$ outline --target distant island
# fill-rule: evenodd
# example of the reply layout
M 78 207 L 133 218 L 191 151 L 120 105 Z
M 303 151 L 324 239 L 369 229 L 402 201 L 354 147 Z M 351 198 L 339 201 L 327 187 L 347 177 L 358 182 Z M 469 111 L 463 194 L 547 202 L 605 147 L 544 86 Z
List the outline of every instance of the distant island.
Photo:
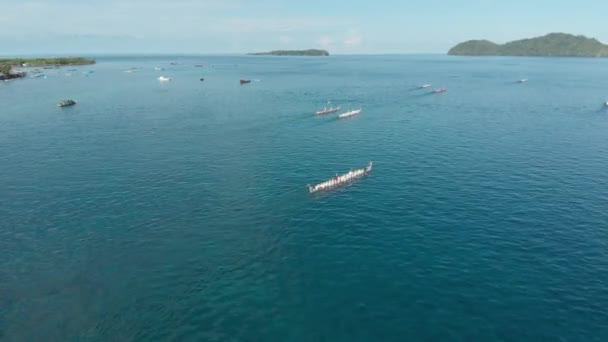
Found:
M 329 56 L 329 52 L 325 50 L 315 49 L 310 49 L 306 50 L 276 50 L 268 52 L 251 53 L 248 55 L 269 56 Z
M 59 58 L 22 58 L 0 59 L 0 80 L 24 77 L 26 76 L 26 72 L 13 72 L 12 67 L 46 67 L 53 66 L 58 67 L 63 66 L 84 65 L 95 64 L 96 60 L 79 57 L 63 57 Z
M 595 39 L 563 33 L 551 33 L 544 36 L 514 41 L 503 44 L 497 44 L 487 40 L 471 40 L 457 45 L 448 51 L 448 55 L 465 56 L 543 56 L 566 57 L 608 57 L 608 46 Z

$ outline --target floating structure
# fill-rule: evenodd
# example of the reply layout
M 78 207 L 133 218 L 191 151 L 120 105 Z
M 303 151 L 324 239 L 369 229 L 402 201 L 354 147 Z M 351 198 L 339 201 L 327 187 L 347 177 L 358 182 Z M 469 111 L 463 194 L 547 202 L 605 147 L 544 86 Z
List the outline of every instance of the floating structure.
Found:
M 157 79 L 161 82 L 167 82 L 172 80 L 172 79 L 167 77 L 161 76 Z
M 56 105 L 59 107 L 66 107 L 75 105 L 77 102 L 74 100 L 70 99 L 66 99 L 61 101 Z
M 420 89 L 424 89 L 429 88 L 433 85 L 429 83 L 427 83 L 422 85 L 421 84 Z
M 246 84 L 251 82 L 251 80 L 249 80 L 241 79 L 240 82 L 241 85 Z
M 436 94 L 441 93 L 447 92 L 447 89 L 445 88 L 440 88 L 436 89 L 432 92 Z
M 308 185 L 309 193 L 313 193 L 330 190 L 344 185 L 349 183 L 357 179 L 361 178 L 365 176 L 371 172 L 373 163 L 369 162 L 368 166 L 364 168 L 359 169 L 352 171 L 352 170 L 345 174 L 341 175 L 337 175 L 331 179 L 324 182 L 318 184 L 314 186 Z
M 335 107 L 331 106 L 329 100 L 328 103 L 329 107 L 326 107 L 316 112 L 315 115 L 323 115 L 328 114 L 335 113 L 339 111 L 341 107 L 340 106 L 333 108 Z
M 343 119 L 351 117 L 357 115 L 361 113 L 362 109 L 356 109 L 358 110 L 353 110 L 343 113 L 339 115 L 338 114 L 338 119 Z

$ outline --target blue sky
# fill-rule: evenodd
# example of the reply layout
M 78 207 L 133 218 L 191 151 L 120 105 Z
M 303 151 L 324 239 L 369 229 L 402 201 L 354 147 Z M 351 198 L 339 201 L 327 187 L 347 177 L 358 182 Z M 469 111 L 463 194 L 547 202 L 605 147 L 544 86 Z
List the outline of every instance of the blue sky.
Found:
M 608 1 L 604 0 L 518 0 L 502 1 L 480 0 L 380 0 L 376 1 L 360 0 L 337 1 L 325 0 L 65 0 L 0 0 L 0 55 L 71 53 L 93 54 L 106 53 L 240 53 L 276 49 L 323 48 L 333 53 L 444 53 L 452 46 L 464 40 L 484 38 L 499 42 L 557 32 L 583 34 L 608 43 Z

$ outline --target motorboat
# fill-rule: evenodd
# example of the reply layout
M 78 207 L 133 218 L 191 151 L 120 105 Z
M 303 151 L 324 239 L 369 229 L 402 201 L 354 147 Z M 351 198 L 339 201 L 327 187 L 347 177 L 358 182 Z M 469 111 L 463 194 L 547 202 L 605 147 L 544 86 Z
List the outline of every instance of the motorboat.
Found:
M 167 82 L 172 80 L 172 79 L 167 77 L 161 76 L 157 78 L 159 79 L 158 80 L 161 82 Z
M 521 79 L 516 82 L 518 83 L 524 83 L 528 82 L 528 79 Z
M 241 85 L 246 84 L 251 82 L 251 80 L 249 80 L 241 79 L 240 82 Z
M 338 116 L 339 119 L 343 119 L 358 115 L 359 114 L 361 113 L 362 109 L 356 109 L 358 110 L 353 110 L 343 113 L 339 115 Z
M 66 99 L 61 101 L 56 105 L 59 107 L 66 107 L 75 105 L 77 102 L 74 100 L 70 99 Z
M 440 88 L 433 90 L 433 94 L 434 92 L 435 94 L 447 92 L 447 89 L 445 88 Z
M 421 84 L 420 89 L 424 89 L 429 88 L 433 85 L 431 84 L 427 83 L 422 85 Z
M 154 70 L 159 71 L 163 71 L 164 69 L 160 67 L 155 67 Z
M 369 162 L 368 166 L 364 168 L 349 171 L 349 172 L 342 175 L 337 175 L 331 179 L 318 184 L 313 186 L 308 185 L 309 193 L 313 193 L 335 189 L 336 188 L 350 183 L 355 180 L 363 177 L 367 175 L 372 171 L 372 167 L 373 163 Z

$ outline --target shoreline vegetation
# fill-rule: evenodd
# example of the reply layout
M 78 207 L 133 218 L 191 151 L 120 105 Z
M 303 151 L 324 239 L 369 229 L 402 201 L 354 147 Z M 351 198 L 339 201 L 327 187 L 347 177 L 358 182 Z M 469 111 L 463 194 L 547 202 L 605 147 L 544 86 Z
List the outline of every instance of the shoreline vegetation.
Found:
M 13 67 L 59 67 L 64 66 L 87 65 L 95 64 L 97 62 L 93 59 L 78 57 L 60 57 L 58 58 L 10 58 L 0 59 L 0 80 L 7 80 L 9 79 L 25 77 L 26 73 L 22 71 L 16 72 L 13 71 Z
M 551 33 L 544 36 L 535 38 L 518 40 L 502 44 L 497 44 L 487 40 L 471 40 L 457 45 L 448 51 L 448 55 L 463 56 L 527 56 L 550 57 L 608 57 L 608 46 L 593 38 L 563 33 Z
M 330 56 L 329 52 L 325 50 L 315 49 L 310 49 L 306 50 L 275 50 L 268 52 L 249 53 L 248 55 L 265 56 Z

